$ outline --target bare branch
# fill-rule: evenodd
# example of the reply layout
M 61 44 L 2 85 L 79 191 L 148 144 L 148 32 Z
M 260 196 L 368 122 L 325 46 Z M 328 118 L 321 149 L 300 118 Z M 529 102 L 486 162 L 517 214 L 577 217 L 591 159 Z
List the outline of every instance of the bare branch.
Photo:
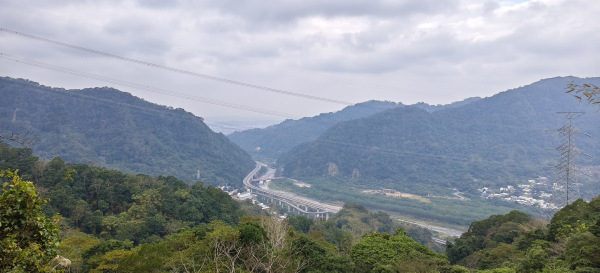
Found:
M 37 138 L 36 137 L 30 138 L 25 135 L 19 134 L 8 134 L 2 133 L 0 130 L 0 139 L 3 139 L 15 142 L 20 144 L 25 147 L 28 147 L 32 145 L 36 142 Z

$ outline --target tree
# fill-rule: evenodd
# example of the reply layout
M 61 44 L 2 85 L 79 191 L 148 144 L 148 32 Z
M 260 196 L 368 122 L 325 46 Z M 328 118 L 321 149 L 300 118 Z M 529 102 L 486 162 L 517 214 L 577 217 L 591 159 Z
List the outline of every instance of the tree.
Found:
M 71 217 L 70 217 L 74 222 L 75 220 L 75 226 L 79 226 L 79 221 L 82 220 L 85 214 L 86 210 L 89 206 L 88 203 L 83 200 L 79 200 L 71 212 Z
M 550 244 L 548 242 L 539 240 L 529 249 L 526 255 L 520 262 L 518 266 L 520 272 L 535 272 L 543 270 L 549 263 L 548 254 L 544 248 L 546 246 Z
M 418 273 L 441 272 L 447 272 L 451 270 L 450 264 L 448 260 L 438 257 L 432 256 L 416 251 L 410 251 L 406 256 L 401 259 L 395 264 L 396 272 L 411 272 Z
M 71 272 L 81 272 L 83 265 L 83 261 L 82 254 L 88 249 L 97 244 L 99 240 L 87 234 L 80 232 L 76 232 L 71 235 L 64 238 L 59 246 L 58 251 L 61 256 L 68 258 L 71 262 L 71 266 L 70 268 Z
M 111 238 L 117 235 L 117 233 L 121 224 L 125 221 L 119 217 L 115 216 L 108 216 L 103 219 L 101 224 L 102 226 L 102 232 L 100 235 L 104 237 L 108 237 Z
M 295 217 L 289 217 L 289 224 L 294 227 L 295 231 L 303 233 L 308 233 L 309 230 L 312 225 L 314 225 L 314 220 L 310 218 L 302 216 L 297 216 Z
M 353 272 L 353 265 L 348 255 L 337 255 L 321 245 L 316 241 L 308 236 L 302 234 L 295 239 L 292 243 L 293 249 L 298 253 L 295 255 L 302 257 L 306 267 L 300 272 L 330 272 L 334 273 Z
M 85 251 L 82 255 L 84 262 L 83 271 L 86 272 L 91 269 L 97 268 L 100 264 L 105 263 L 106 265 L 107 260 L 102 258 L 106 253 L 117 250 L 130 250 L 133 246 L 133 242 L 127 241 L 107 240 L 109 241 L 103 241 L 98 243 Z
M 155 245 L 143 244 L 139 250 L 126 258 L 120 261 L 118 267 L 117 272 L 143 273 L 150 272 L 148 273 L 159 272 L 164 266 L 164 261 L 172 256 L 172 254 L 164 244 L 157 244 Z
M 241 252 L 240 253 L 241 244 L 238 239 L 240 234 L 239 231 L 219 221 L 212 221 L 209 227 L 214 230 L 206 235 L 205 241 L 211 246 L 213 253 L 213 264 L 216 272 L 225 272 L 236 273 L 236 261 Z
M 567 244 L 565 255 L 566 261 L 571 264 L 572 269 L 579 267 L 585 267 L 600 268 L 600 239 L 588 232 L 583 232 L 571 236 Z
M 46 201 L 38 197 L 32 182 L 24 181 L 15 173 L 7 170 L 0 173 L 0 177 L 10 177 L 12 181 L 3 185 L 3 192 L 0 198 L 0 240 L 0 271 L 8 271 L 17 268 L 27 272 L 41 272 L 47 270 L 47 263 L 53 258 L 57 256 L 57 251 L 60 241 L 59 227 L 58 222 L 58 215 L 51 219 L 43 214 L 43 205 Z
M 31 145 L 37 141 L 36 137 L 31 138 L 21 134 L 8 134 L 1 131 L 0 132 L 0 139 L 8 140 L 20 144 L 25 147 L 27 147 Z
M 356 264 L 357 272 L 371 272 L 371 269 L 381 267 L 383 269 L 387 268 L 414 251 L 422 253 L 424 257 L 445 259 L 444 255 L 438 254 L 428 249 L 423 245 L 406 236 L 405 232 L 398 228 L 393 236 L 389 234 L 373 232 L 374 233 L 364 235 L 362 241 L 356 244 L 352 247 L 351 254 L 352 259 Z
M 116 273 L 119 266 L 120 261 L 130 256 L 132 253 L 132 251 L 131 251 L 121 249 L 108 252 L 101 257 L 100 258 L 98 267 L 89 271 L 91 273 Z

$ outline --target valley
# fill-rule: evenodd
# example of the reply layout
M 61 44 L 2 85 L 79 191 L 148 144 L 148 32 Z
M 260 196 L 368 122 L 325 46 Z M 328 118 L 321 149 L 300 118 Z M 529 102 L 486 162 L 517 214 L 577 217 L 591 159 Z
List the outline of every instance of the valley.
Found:
M 139 0 L 84 1 L 0 0 L 0 273 L 510 273 L 600 273 L 600 85 L 598 44 L 600 0 L 537 0 L 265 1 L 173 1 Z

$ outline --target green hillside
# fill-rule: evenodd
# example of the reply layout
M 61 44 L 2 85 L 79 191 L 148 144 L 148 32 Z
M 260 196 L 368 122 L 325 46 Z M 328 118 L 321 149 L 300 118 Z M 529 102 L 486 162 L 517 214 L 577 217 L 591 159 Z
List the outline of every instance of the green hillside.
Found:
M 231 140 L 255 158 L 261 160 L 275 160 L 281 155 L 289 151 L 293 147 L 299 144 L 316 140 L 319 136 L 325 132 L 332 126 L 340 122 L 366 117 L 383 111 L 388 109 L 406 106 L 401 103 L 397 103 L 384 101 L 370 101 L 346 107 L 338 112 L 324 113 L 314 117 L 307 117 L 297 120 L 286 120 L 278 124 L 261 129 L 252 129 L 233 133 L 228 136 Z M 457 107 L 479 100 L 479 98 L 470 98 L 463 101 L 445 105 L 431 105 L 420 102 L 412 106 L 431 112 Z
M 559 158 L 558 152 L 548 149 L 559 145 L 559 138 L 556 132 L 546 134 L 545 129 L 559 129 L 565 121 L 555 112 L 564 111 L 587 111 L 588 113 L 576 120 L 575 125 L 585 132 L 600 137 L 600 129 L 597 125 L 600 118 L 595 109 L 579 103 L 573 96 L 565 93 L 567 84 L 572 81 L 598 84 L 600 79 L 581 79 L 569 77 L 543 80 L 527 86 L 508 91 L 455 108 L 442 110 L 431 113 L 412 107 L 395 108 L 368 117 L 337 123 L 315 141 L 299 145 L 281 157 L 278 162 L 283 168 L 285 176 L 311 180 L 326 180 L 346 189 L 350 187 L 378 189 L 384 187 L 422 195 L 449 193 L 451 188 L 457 188 L 473 197 L 478 196 L 477 188 L 486 187 L 503 187 L 507 185 L 515 185 L 540 176 L 551 176 Z M 594 158 L 578 157 L 579 166 L 600 165 L 600 145 L 597 140 L 578 135 L 578 147 Z M 583 192 L 587 196 L 594 196 L 599 193 Z
M 264 272 L 262 262 L 268 267 L 274 261 L 281 265 L 274 272 L 299 272 L 283 270 L 291 265 L 286 260 L 301 261 L 305 272 L 354 272 L 354 263 L 349 256 L 353 248 L 361 247 L 361 236 L 377 234 L 388 237 L 391 233 L 407 242 L 410 247 L 434 257 L 446 267 L 450 267 L 446 257 L 431 251 L 444 252 L 444 247 L 432 240 L 433 233 L 420 227 L 394 222 L 387 213 L 370 211 L 358 204 L 349 203 L 327 221 L 297 216 L 282 221 L 248 200 L 236 201 L 223 191 L 199 181 L 190 185 L 171 176 L 152 177 L 144 174 L 131 175 L 101 167 L 68 163 L 57 157 L 48 162 L 39 160 L 29 148 L 17 148 L 0 141 L 0 182 L 3 186 L 0 196 L 0 236 L 0 272 L 56 272 L 50 268 L 56 265 L 51 259 L 59 256 L 70 261 L 57 269 L 69 272 L 190 272 L 181 268 L 191 268 L 197 272 L 215 272 L 210 269 L 218 268 L 219 272 L 229 272 L 218 265 L 224 262 L 242 268 L 258 262 L 261 269 L 242 272 Z M 244 252 L 242 256 L 220 258 L 221 249 L 214 246 L 215 242 L 231 244 L 236 248 L 225 253 Z M 266 252 L 271 253 L 271 260 L 254 258 Z M 354 257 L 355 262 L 363 261 L 361 255 Z M 401 257 L 385 260 L 391 264 Z M 411 249 L 400 248 L 406 253 Z
M 68 90 L 43 86 L 31 81 L 7 78 L 0 78 L 0 128 L 6 132 L 22 133 L 37 137 L 37 141 L 32 148 L 35 154 L 46 160 L 59 156 L 66 161 L 77 163 L 90 163 L 101 166 L 115 168 L 128 173 L 146 173 L 152 175 L 172 175 L 187 182 L 195 181 L 198 166 L 201 171 L 201 180 L 211 184 L 240 184 L 244 176 L 253 168 L 254 164 L 250 156 L 223 135 L 213 132 L 206 126 L 201 118 L 183 110 L 154 104 L 112 88 L 93 88 L 78 90 Z
M 519 211 L 513 211 L 505 215 L 493 215 L 487 219 L 474 222 L 470 225 L 468 232 L 463 233 L 461 237 L 454 242 L 447 245 L 447 257 L 451 263 L 466 267 L 472 272 L 484 272 L 488 273 L 499 272 L 513 273 L 522 272 L 600 272 L 600 198 L 595 198 L 588 203 L 580 199 L 560 210 L 549 220 L 532 218 Z
M 252 129 L 230 134 L 228 138 L 254 157 L 260 159 L 274 160 L 280 155 L 296 145 L 301 143 L 315 140 L 331 126 L 341 121 L 349 120 L 368 116 L 401 105 L 393 102 L 371 101 L 347 107 L 340 111 L 333 113 L 324 113 L 314 117 L 308 117 L 297 120 L 286 120 L 278 124 L 262 129 Z

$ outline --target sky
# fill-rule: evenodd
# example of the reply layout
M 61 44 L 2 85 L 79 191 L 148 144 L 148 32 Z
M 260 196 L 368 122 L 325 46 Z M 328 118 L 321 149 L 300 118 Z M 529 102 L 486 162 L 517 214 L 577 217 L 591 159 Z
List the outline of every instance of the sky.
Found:
M 476 96 L 485 97 L 547 78 L 562 76 L 597 77 L 600 67 L 599 0 L 478 1 L 474 0 L 346 0 L 258 1 L 236 0 L 205 1 L 201 0 L 108 0 L 104 1 L 60 0 L 0 0 L 0 53 L 153 88 L 153 92 L 71 75 L 0 59 L 0 76 L 29 79 L 52 87 L 75 88 L 110 86 L 158 104 L 184 109 L 208 120 L 244 119 L 249 120 L 278 120 L 316 115 L 323 112 L 338 111 L 349 104 L 372 100 L 384 100 L 411 104 L 419 102 L 445 104 Z M 225 83 L 122 61 L 12 34 L 9 30 L 185 71 L 273 89 L 269 91 Z

